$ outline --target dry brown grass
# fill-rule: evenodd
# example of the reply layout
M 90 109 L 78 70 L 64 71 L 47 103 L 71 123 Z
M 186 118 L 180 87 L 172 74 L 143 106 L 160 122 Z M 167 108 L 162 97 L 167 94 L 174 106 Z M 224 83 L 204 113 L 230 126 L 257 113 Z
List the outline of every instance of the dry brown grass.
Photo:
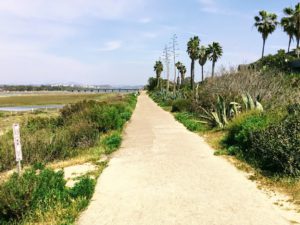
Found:
M 207 79 L 203 84 L 199 86 L 199 97 L 198 101 L 200 104 L 209 108 L 213 106 L 216 101 L 217 94 L 223 96 L 228 102 L 233 101 L 241 102 L 241 94 L 248 92 L 254 98 L 259 96 L 265 108 L 271 108 L 282 107 L 286 104 L 300 102 L 300 75 L 288 75 L 280 73 L 270 72 L 257 72 L 244 70 L 239 72 L 233 71 L 223 71 L 221 76 Z

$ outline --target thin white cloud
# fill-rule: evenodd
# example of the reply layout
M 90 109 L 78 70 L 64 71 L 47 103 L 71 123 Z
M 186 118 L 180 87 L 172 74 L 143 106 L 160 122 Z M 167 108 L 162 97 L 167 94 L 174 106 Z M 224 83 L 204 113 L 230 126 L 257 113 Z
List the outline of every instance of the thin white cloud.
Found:
M 143 18 L 142 17 L 139 21 L 139 23 L 146 24 L 152 22 L 152 19 L 147 17 Z
M 143 37 L 152 39 L 158 37 L 158 33 L 152 32 L 144 32 L 142 35 Z
M 121 18 L 127 15 L 143 5 L 144 0 L 62 0 L 64 1 L 58 0 L 21 0 L 11 0 L 7 1 L 0 1 L 0 12 L 3 13 L 23 18 L 34 18 L 50 20 L 60 20 L 71 21 L 75 19 L 79 18 L 83 16 L 92 16 L 97 17 L 103 19 L 116 19 Z
M 113 51 L 118 49 L 121 48 L 122 44 L 122 42 L 120 41 L 111 41 L 104 43 L 104 45 L 100 48 L 96 49 L 96 51 L 101 52 L 109 51 Z
M 243 18 L 248 18 L 246 19 L 252 18 L 252 15 L 250 16 L 246 14 L 242 13 L 238 11 L 235 11 L 231 9 L 221 6 L 223 5 L 218 4 L 216 0 L 197 0 L 200 5 L 202 13 L 203 12 L 205 12 L 211 14 L 216 14 L 226 16 L 237 16 Z
M 199 2 L 201 6 L 201 10 L 206 12 L 213 13 L 217 13 L 219 10 L 219 8 L 216 2 L 214 1 L 216 0 L 198 0 L 198 2 Z

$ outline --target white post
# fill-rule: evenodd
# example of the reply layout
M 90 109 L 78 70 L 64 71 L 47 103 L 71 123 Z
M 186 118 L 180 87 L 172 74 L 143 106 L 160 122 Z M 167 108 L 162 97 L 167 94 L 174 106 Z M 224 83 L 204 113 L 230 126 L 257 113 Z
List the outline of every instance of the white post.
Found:
M 15 123 L 17 124 L 13 124 L 13 134 L 14 140 L 15 152 L 17 164 L 17 171 L 20 175 L 21 171 L 21 162 L 23 158 L 22 155 L 21 141 L 20 134 L 20 128 L 19 124 Z

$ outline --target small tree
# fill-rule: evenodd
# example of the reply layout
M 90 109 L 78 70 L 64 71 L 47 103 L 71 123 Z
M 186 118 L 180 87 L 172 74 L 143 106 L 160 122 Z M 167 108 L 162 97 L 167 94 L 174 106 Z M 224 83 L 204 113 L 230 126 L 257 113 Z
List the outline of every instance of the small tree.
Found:
M 269 13 L 265 11 L 260 11 L 259 14 L 259 16 L 255 16 L 254 18 L 255 20 L 255 24 L 254 24 L 258 31 L 258 32 L 262 34 L 263 43 L 262 54 L 262 59 L 264 55 L 264 54 L 266 39 L 267 41 L 268 36 L 274 32 L 278 23 L 277 20 L 277 15 L 273 13 Z
M 223 54 L 223 50 L 221 46 L 218 42 L 214 42 L 208 46 L 208 54 L 209 54 L 208 56 L 210 61 L 212 61 L 212 77 L 214 77 L 215 67 L 215 65 L 218 60 L 222 55 Z
M 204 81 L 204 66 L 207 61 L 209 55 L 209 51 L 208 50 L 205 46 L 201 46 L 200 50 L 199 51 L 199 63 L 201 67 L 202 81 Z
M 161 61 L 156 61 L 154 66 L 154 70 L 156 73 L 157 84 L 157 88 L 159 88 L 160 84 L 161 72 L 162 74 L 163 69 L 163 65 Z

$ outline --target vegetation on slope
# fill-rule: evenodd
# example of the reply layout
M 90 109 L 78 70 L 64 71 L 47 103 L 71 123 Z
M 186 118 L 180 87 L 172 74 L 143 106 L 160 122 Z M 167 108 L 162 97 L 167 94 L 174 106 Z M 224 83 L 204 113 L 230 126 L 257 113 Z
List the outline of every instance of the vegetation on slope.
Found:
M 85 101 L 65 106 L 60 112 L 59 116 L 50 118 L 36 117 L 29 120 L 22 125 L 21 133 L 22 137 L 24 163 L 31 166 L 20 175 L 15 173 L 4 182 L 0 182 L 0 224 L 72 224 L 81 211 L 86 208 L 93 194 L 96 180 L 105 166 L 105 162 L 96 162 L 97 170 L 90 176 L 86 175 L 80 178 L 73 187 L 67 187 L 63 171 L 55 171 L 45 167 L 40 163 L 47 163 L 54 160 L 70 158 L 79 154 L 96 154 L 97 161 L 101 154 L 109 154 L 116 150 L 121 145 L 121 132 L 125 122 L 129 120 L 136 103 L 137 97 L 133 94 L 128 95 L 122 95 L 116 98 L 108 98 L 106 102 Z M 9 169 L 13 166 L 14 162 L 12 143 L 12 135 L 10 131 L 1 137 L 0 144 L 0 160 L 1 170 L 5 170 Z
M 107 102 L 85 101 L 65 106 L 61 111 L 59 116 L 55 117 L 38 117 L 30 119 L 21 125 L 21 131 L 23 154 L 23 161 L 24 165 L 39 162 L 45 163 L 60 159 L 64 159 L 72 157 L 89 148 L 96 144 L 100 136 L 108 132 L 122 129 L 123 125 L 130 117 L 136 101 L 136 98 L 133 94 L 110 99 Z M 12 130 L 1 136 L 0 143 L 0 171 L 6 170 L 14 167 L 14 155 L 12 135 Z

